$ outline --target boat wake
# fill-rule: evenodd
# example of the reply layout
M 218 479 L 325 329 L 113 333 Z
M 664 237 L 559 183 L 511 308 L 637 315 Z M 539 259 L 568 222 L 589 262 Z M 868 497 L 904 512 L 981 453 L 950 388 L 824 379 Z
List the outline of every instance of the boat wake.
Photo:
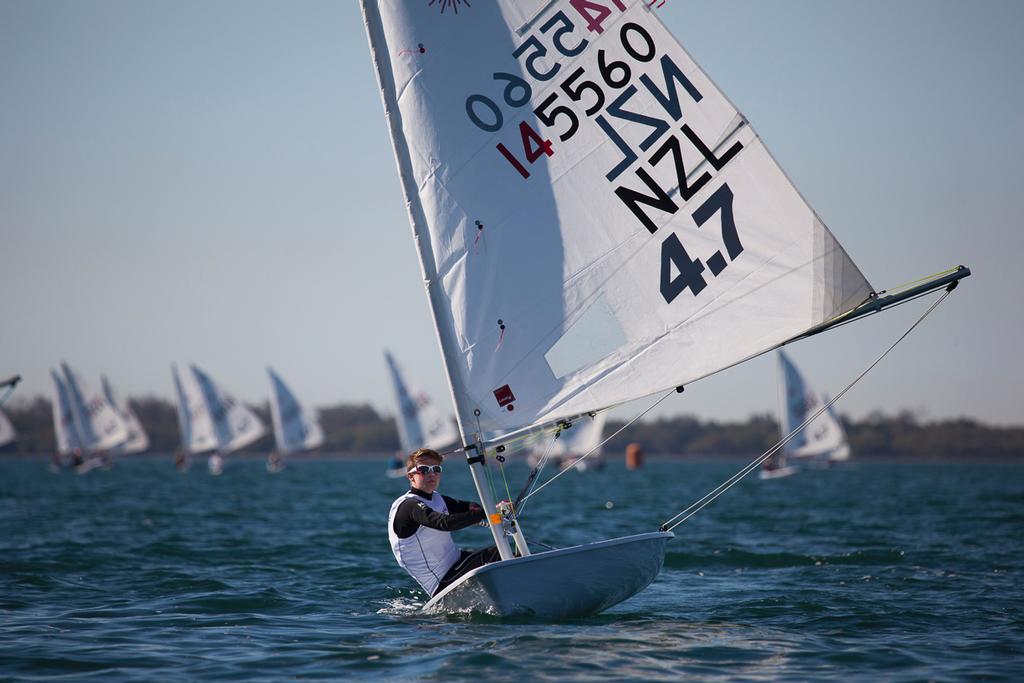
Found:
M 377 602 L 381 607 L 376 610 L 376 614 L 386 616 L 407 617 L 421 613 L 421 610 L 425 603 L 422 599 L 416 598 L 412 591 L 396 590 L 397 596 Z

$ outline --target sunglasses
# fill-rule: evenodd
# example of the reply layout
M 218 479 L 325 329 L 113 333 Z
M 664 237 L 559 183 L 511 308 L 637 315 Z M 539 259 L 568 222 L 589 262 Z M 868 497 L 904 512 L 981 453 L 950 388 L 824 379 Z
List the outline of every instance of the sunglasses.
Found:
M 443 469 L 441 465 L 434 465 L 430 466 L 424 465 L 420 465 L 408 470 L 408 474 L 417 473 L 424 475 L 432 472 L 438 474 L 442 473 Z

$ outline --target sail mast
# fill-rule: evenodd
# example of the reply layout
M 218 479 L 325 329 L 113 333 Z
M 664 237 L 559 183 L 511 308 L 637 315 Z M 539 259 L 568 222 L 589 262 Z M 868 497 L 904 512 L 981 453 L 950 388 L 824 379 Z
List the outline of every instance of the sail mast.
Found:
M 371 55 L 377 77 L 399 173 L 402 190 L 413 231 L 436 334 L 441 349 L 445 372 L 453 402 L 456 407 L 456 417 L 463 444 L 466 448 L 471 475 L 481 503 L 488 516 L 489 527 L 502 559 L 510 559 L 513 555 L 502 528 L 500 517 L 494 513 L 495 504 L 478 470 L 486 466 L 481 445 L 482 434 L 468 430 L 462 419 L 462 411 L 458 410 L 458 400 L 462 387 L 456 385 L 459 381 L 450 360 L 458 349 L 452 324 L 440 324 L 439 317 L 449 314 L 444 302 L 444 292 L 440 284 L 427 230 L 427 221 L 413 177 L 409 149 L 403 134 L 402 115 L 395 95 L 389 53 L 377 4 L 366 0 L 360 0 L 364 22 L 369 39 Z M 476 454 L 469 456 L 470 449 Z

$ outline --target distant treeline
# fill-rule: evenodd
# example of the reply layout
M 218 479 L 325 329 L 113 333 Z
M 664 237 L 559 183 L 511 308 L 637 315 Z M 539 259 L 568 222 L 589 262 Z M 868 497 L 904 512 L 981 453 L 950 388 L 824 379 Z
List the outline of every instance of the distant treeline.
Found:
M 984 457 L 1003 458 L 1024 456 L 1024 427 L 993 427 L 966 418 L 922 422 L 908 411 L 894 416 L 875 413 L 860 421 L 841 418 L 848 435 L 854 456 Z M 770 414 L 761 414 L 740 422 L 704 421 L 690 415 L 637 422 L 610 441 L 604 448 L 606 454 L 623 453 L 627 444 L 638 441 L 649 455 L 754 456 L 770 448 L 779 438 L 777 421 Z M 318 410 L 325 435 L 324 452 L 373 453 L 390 452 L 400 449 L 394 418 L 379 415 L 372 406 L 342 404 Z M 19 440 L 3 452 L 48 453 L 55 450 L 51 403 L 47 398 L 12 400 L 3 407 L 19 434 Z M 153 451 L 174 451 L 180 443 L 175 406 L 160 397 L 132 398 L 129 403 L 147 431 Z M 272 436 L 268 435 L 244 450 L 267 453 L 273 446 Z M 253 407 L 268 427 L 271 423 L 268 405 Z M 615 432 L 623 424 L 609 421 L 605 433 Z
M 966 418 L 921 422 L 908 410 L 894 416 L 876 412 L 861 421 L 854 421 L 842 415 L 840 419 L 847 433 L 853 457 L 889 456 L 999 458 L 1024 457 L 1024 427 L 994 427 Z M 685 416 L 635 423 L 609 442 L 604 449 L 606 453 L 622 452 L 629 442 L 639 442 L 648 454 L 713 455 L 751 456 L 761 453 L 772 447 L 780 438 L 778 423 L 771 414 L 753 415 L 744 422 L 703 421 L 693 416 Z M 609 421 L 605 433 L 612 433 L 623 425 Z

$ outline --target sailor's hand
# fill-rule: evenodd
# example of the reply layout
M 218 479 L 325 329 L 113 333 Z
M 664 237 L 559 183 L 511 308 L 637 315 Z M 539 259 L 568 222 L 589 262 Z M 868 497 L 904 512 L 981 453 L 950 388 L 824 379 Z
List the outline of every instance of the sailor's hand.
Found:
M 483 518 L 477 523 L 479 526 L 486 527 L 488 524 L 487 519 L 482 507 L 474 503 L 469 503 L 469 512 L 479 512 Z

